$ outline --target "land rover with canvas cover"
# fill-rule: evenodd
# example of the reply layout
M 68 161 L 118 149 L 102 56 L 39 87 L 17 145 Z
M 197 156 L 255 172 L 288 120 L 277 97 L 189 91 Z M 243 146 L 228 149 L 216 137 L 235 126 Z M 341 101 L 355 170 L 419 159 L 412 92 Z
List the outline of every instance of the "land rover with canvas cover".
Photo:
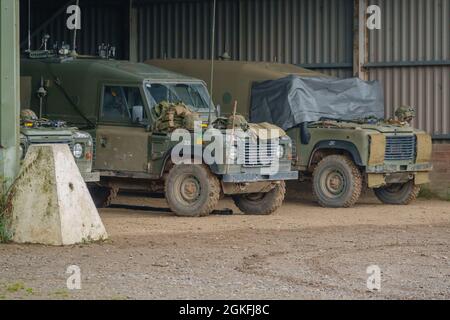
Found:
M 119 189 L 138 190 L 164 193 L 170 208 L 175 214 L 183 216 L 206 216 L 214 210 L 221 196 L 230 195 L 242 213 L 260 215 L 273 213 L 281 206 L 285 193 L 285 180 L 298 178 L 298 172 L 291 169 L 292 151 L 292 141 L 283 130 L 270 124 L 255 125 L 238 116 L 223 118 L 217 116 L 207 89 L 203 81 L 147 65 L 97 57 L 70 57 L 49 51 L 42 54 L 30 56 L 21 61 L 21 75 L 31 77 L 34 91 L 40 83 L 44 83 L 47 93 L 42 109 L 46 119 L 61 119 L 90 133 L 94 140 L 94 170 L 100 173 L 100 182 L 89 187 L 97 205 L 108 205 Z M 206 163 L 202 156 L 215 139 L 206 139 L 207 130 L 214 130 L 220 133 L 219 140 L 223 140 L 224 162 Z M 172 161 L 175 148 L 182 157 L 189 153 L 190 163 Z M 244 137 L 225 134 L 230 132 L 245 132 Z M 189 133 L 189 141 L 180 139 L 181 133 Z M 276 135 L 263 136 L 267 128 Z M 266 170 L 276 164 L 276 171 Z
M 433 169 L 430 162 L 432 145 L 430 135 L 422 131 L 412 128 L 406 119 L 397 118 L 385 119 L 383 97 L 380 85 L 376 82 L 368 82 L 357 79 L 337 79 L 292 65 L 274 63 L 227 61 L 214 61 L 214 102 L 221 104 L 223 112 L 230 112 L 230 101 L 239 100 L 239 113 L 245 115 L 253 122 L 267 121 L 284 129 L 293 140 L 295 152 L 293 164 L 300 174 L 300 179 L 311 179 L 313 183 L 313 192 L 320 205 L 327 207 L 349 207 L 355 204 L 359 198 L 363 188 L 371 188 L 383 203 L 392 204 L 408 204 L 416 198 L 422 185 L 429 182 L 429 172 Z M 210 78 L 209 73 L 211 61 L 201 60 L 170 59 L 166 60 L 150 60 L 146 63 L 206 80 Z

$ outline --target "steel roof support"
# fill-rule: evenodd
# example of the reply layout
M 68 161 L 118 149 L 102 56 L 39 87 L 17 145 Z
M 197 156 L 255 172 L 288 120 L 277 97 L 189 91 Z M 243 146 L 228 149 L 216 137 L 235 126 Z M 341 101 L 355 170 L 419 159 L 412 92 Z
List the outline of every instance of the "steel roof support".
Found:
M 1 186 L 1 191 L 5 191 L 3 187 L 7 188 L 13 182 L 18 171 L 19 163 L 18 155 L 19 137 L 19 112 L 20 108 L 19 81 L 20 74 L 19 69 L 19 0 L 1 0 L 0 3 L 0 179 L 4 180 Z

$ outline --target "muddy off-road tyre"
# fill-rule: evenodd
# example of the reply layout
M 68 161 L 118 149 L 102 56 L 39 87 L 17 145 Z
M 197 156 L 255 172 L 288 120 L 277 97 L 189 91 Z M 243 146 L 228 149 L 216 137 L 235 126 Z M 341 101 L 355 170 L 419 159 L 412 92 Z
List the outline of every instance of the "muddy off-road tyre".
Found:
M 260 193 L 248 194 L 236 195 L 232 196 L 233 200 L 235 204 L 244 214 L 251 215 L 269 215 L 273 213 L 279 209 L 283 203 L 285 196 L 286 190 L 285 181 L 280 181 L 273 189 L 266 193 Z
M 347 208 L 352 206 L 359 200 L 362 190 L 363 179 L 360 171 L 349 157 L 341 155 L 332 155 L 324 158 L 316 167 L 313 174 L 313 193 L 316 200 L 322 207 L 339 208 Z
M 111 202 L 116 198 L 118 191 L 118 189 L 100 186 L 89 186 L 88 188 L 95 205 L 98 208 L 105 208 L 111 205 Z
M 413 181 L 408 182 L 403 184 L 393 184 L 385 187 L 374 189 L 374 193 L 379 200 L 385 204 L 398 205 L 407 205 L 416 200 L 419 194 L 420 190 L 420 186 L 415 185 Z
M 178 216 L 191 217 L 199 217 L 209 215 L 216 207 L 219 201 L 221 190 L 220 182 L 217 177 L 213 174 L 207 166 L 203 165 L 185 165 L 177 165 L 172 168 L 167 176 L 165 183 L 165 194 L 167 202 L 171 210 Z

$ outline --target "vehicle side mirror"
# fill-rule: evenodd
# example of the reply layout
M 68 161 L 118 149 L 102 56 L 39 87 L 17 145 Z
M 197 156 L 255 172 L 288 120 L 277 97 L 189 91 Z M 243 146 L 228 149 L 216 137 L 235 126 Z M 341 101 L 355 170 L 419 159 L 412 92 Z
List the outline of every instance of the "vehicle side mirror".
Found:
M 220 117 L 221 115 L 221 106 L 219 105 L 216 106 L 216 111 L 217 117 Z
M 133 123 L 141 123 L 143 122 L 144 114 L 144 107 L 142 106 L 133 106 L 132 109 L 132 119 Z

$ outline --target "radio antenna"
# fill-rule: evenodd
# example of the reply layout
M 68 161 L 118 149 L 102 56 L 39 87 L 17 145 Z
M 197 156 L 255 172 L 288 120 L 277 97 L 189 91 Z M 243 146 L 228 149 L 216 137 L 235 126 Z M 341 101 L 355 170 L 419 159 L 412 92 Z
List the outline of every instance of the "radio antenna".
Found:
M 210 126 L 212 114 L 211 116 L 212 111 L 213 99 L 213 91 L 214 71 L 214 59 L 215 39 L 215 31 L 216 11 L 216 0 L 214 0 L 213 3 L 213 10 L 212 23 L 211 54 L 211 64 L 210 85 L 210 93 L 211 101 L 209 111 L 208 124 Z
M 76 48 L 77 32 L 77 28 L 75 27 L 73 31 L 73 45 L 71 54 L 72 56 L 76 56 L 77 55 Z M 77 24 L 80 18 L 78 9 L 76 11 L 76 24 Z M 76 0 L 76 4 L 77 8 L 79 8 L 79 0 Z
M 31 0 L 28 0 L 28 52 L 31 52 Z

